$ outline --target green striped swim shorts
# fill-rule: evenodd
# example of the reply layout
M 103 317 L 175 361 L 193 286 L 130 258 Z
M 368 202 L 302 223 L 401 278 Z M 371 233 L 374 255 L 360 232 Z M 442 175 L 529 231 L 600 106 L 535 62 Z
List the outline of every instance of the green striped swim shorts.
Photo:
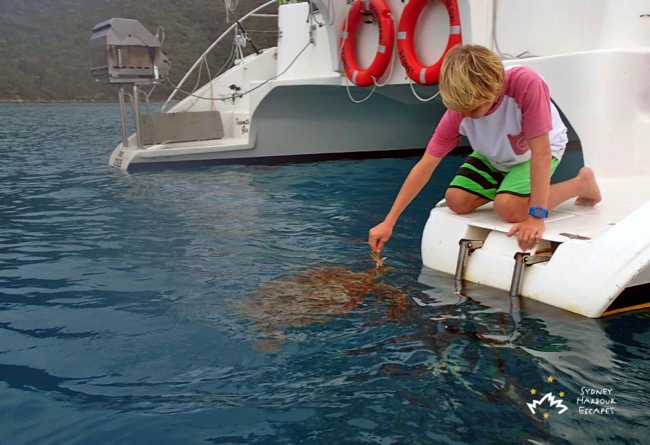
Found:
M 524 197 L 530 195 L 530 160 L 515 166 L 508 172 L 503 172 L 493 167 L 487 158 L 478 152 L 474 151 L 461 166 L 449 187 L 458 188 L 487 199 L 493 201 L 498 193 L 507 193 Z M 553 157 L 551 165 L 551 176 L 555 171 L 560 162 Z

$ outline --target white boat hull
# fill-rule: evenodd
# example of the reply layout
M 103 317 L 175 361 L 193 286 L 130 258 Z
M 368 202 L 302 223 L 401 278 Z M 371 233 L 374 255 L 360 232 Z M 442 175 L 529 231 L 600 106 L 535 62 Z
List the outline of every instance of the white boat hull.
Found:
M 265 96 L 252 117 L 245 125 L 244 134 L 239 137 L 199 141 L 156 144 L 138 149 L 133 136 L 131 146 L 125 148 L 121 143 L 113 152 L 109 164 L 117 168 L 133 170 L 179 164 L 280 163 L 356 157 L 405 156 L 422 153 L 433 131 L 432 122 L 438 121 L 445 109 L 439 102 L 425 103 L 399 101 L 400 90 L 410 90 L 408 86 L 393 86 L 360 104 L 351 102 L 344 87 L 322 85 L 275 86 Z M 368 94 L 361 89 L 352 88 L 352 95 Z

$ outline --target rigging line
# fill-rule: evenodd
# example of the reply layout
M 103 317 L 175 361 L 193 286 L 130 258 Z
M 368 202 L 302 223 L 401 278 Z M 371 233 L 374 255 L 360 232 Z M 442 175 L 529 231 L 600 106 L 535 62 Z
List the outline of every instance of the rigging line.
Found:
M 279 30 L 278 29 L 272 30 L 260 30 L 250 29 L 246 31 L 249 33 L 273 33 L 277 34 Z
M 260 84 L 253 88 L 241 94 L 240 97 L 250 93 L 263 86 L 272 80 L 276 79 L 281 76 L 289 70 L 302 54 L 313 42 L 309 41 L 296 56 L 288 66 L 280 73 L 266 80 Z
M 255 87 L 242 93 L 239 93 L 227 98 L 219 98 L 200 96 L 181 89 L 179 88 L 168 79 L 167 80 L 170 84 L 173 87 L 179 91 L 189 96 L 205 100 L 216 101 L 223 101 L 223 102 L 234 99 L 232 97 L 242 97 L 250 93 L 263 86 L 269 82 L 281 76 L 288 71 L 302 54 L 309 46 L 312 42 L 308 42 L 287 67 L 280 73 L 264 81 Z
M 178 91 L 179 91 L 187 96 L 196 98 L 204 100 L 215 101 L 226 101 L 232 99 L 230 98 L 217 98 L 202 96 L 195 94 L 180 88 L 175 84 L 168 79 L 167 80 L 172 87 L 173 87 Z
M 199 67 L 197 75 L 197 80 L 193 89 L 192 90 L 193 92 L 196 91 L 199 85 L 200 80 L 203 66 L 205 64 L 205 60 L 206 60 L 204 57 L 203 61 L 204 62 L 200 64 Z
M 222 74 L 222 73 L 226 67 L 232 64 L 232 62 L 235 50 L 235 46 L 234 43 L 231 47 L 231 51 L 228 57 L 225 62 L 216 73 L 215 78 Z M 213 82 L 214 78 L 212 78 L 206 56 L 203 59 L 203 61 L 206 66 L 208 72 L 208 76 L 210 81 L 210 86 L 212 90 Z M 211 100 L 211 98 L 201 96 L 179 89 L 183 93 L 189 96 L 193 97 L 207 100 Z M 166 81 L 168 81 L 172 87 L 177 88 L 171 81 L 168 77 Z M 199 67 L 199 71 L 198 75 L 200 79 L 200 76 L 203 64 L 203 63 Z M 198 80 L 194 88 L 193 92 L 197 90 Z
M 235 44 L 231 45 L 231 51 L 226 61 L 217 72 L 215 76 L 215 78 L 222 74 L 223 71 L 226 66 L 231 66 L 232 61 L 235 50 Z
M 214 41 L 210 45 L 203 53 L 201 57 L 205 57 L 209 53 L 227 36 L 230 31 L 238 29 L 237 28 L 236 24 L 233 24 L 222 34 Z M 243 21 L 255 13 L 272 5 L 276 5 L 277 0 L 270 0 L 255 8 L 250 12 L 242 17 Z M 181 79 L 179 85 L 183 85 L 194 71 L 201 61 L 197 60 Z M 172 100 L 176 97 L 177 91 L 173 90 L 164 103 L 161 109 L 165 110 Z
M 208 79 L 212 80 L 212 78 L 208 61 L 207 62 L 207 58 L 205 59 L 204 60 L 205 64 L 207 73 L 208 75 Z
M 214 94 L 214 84 L 213 79 L 211 75 L 210 69 L 207 57 L 204 60 L 208 77 L 210 90 L 210 94 L 213 98 Z M 214 107 L 215 103 L 211 101 L 210 106 L 211 110 L 214 110 Z

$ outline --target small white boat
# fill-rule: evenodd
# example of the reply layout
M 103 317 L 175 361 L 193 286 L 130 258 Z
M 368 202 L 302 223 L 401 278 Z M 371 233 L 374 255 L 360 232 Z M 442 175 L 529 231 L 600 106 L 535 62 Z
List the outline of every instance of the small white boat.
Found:
M 579 137 L 585 164 L 594 170 L 602 192 L 603 201 L 594 207 L 578 207 L 567 201 L 552 211 L 547 220 L 543 240 L 529 252 L 520 252 L 515 238 L 505 236 L 512 224 L 501 222 L 489 205 L 467 215 L 453 214 L 442 201 L 431 212 L 422 236 L 422 256 L 424 267 L 454 275 L 458 281 L 466 280 L 509 291 L 512 296 L 519 295 L 589 317 L 595 318 L 626 310 L 650 306 L 650 123 L 650 1 L 620 3 L 609 1 L 590 2 L 589 7 L 579 2 L 538 2 L 524 6 L 524 2 L 506 2 L 512 9 L 500 16 L 498 34 L 503 49 L 513 52 L 528 51 L 540 56 L 504 63 L 529 65 L 542 75 L 548 84 L 553 99 Z M 565 18 L 541 39 L 534 36 L 554 6 L 558 8 L 550 15 Z M 522 17 L 533 15 L 536 21 L 514 20 L 520 11 Z
M 359 0 L 349 5 L 346 0 L 316 0 L 278 5 L 277 0 L 272 0 L 243 15 L 201 55 L 170 96 L 159 113 L 151 113 L 144 88 L 168 80 L 169 62 L 163 59 L 159 37 L 153 36 L 136 20 L 114 18 L 95 25 L 90 43 L 95 53 L 93 73 L 98 81 L 120 85 L 123 138 L 110 157 L 109 164 L 123 171 L 182 163 L 275 163 L 353 157 L 387 157 L 421 153 L 444 109 L 440 99 L 432 98 L 437 92 L 435 70 L 419 70 L 412 80 L 407 74 L 413 64 L 440 66 L 443 54 L 448 47 L 462 41 L 458 8 L 463 5 L 465 15 L 486 9 L 478 2 L 434 2 L 429 6 L 429 0 L 413 0 L 417 15 L 407 21 L 399 19 L 407 6 L 399 0 Z M 277 47 L 267 48 L 244 57 L 242 47 L 247 44 L 246 20 L 262 16 L 277 20 L 278 36 Z M 211 78 L 196 90 L 187 85 L 197 71 L 208 72 L 206 59 L 219 44 L 233 46 L 236 58 L 230 69 Z M 125 98 L 130 98 L 135 133 L 129 136 Z M 400 59 L 400 47 L 411 43 L 411 65 Z M 277 13 L 267 14 L 268 9 L 276 9 Z M 147 50 L 150 59 L 141 56 Z M 146 104 L 146 113 L 139 111 Z

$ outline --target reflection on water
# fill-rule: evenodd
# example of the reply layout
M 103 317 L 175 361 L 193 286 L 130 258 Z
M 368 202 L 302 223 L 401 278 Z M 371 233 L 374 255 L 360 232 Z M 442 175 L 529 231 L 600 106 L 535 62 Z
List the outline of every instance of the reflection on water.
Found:
M 467 322 L 469 313 L 475 321 L 477 315 L 484 316 L 488 313 L 495 315 L 494 324 L 481 322 L 482 332 L 476 332 L 476 336 L 482 347 L 513 349 L 516 354 L 524 353 L 536 366 L 537 382 L 527 378 L 528 383 L 518 382 L 519 392 L 512 402 L 539 400 L 545 393 L 552 392 L 559 399 L 561 393 L 566 410 L 561 414 L 550 406 L 543 407 L 531 416 L 533 420 L 548 423 L 555 435 L 568 438 L 573 443 L 592 443 L 596 436 L 604 440 L 638 443 L 647 428 L 647 406 L 639 397 L 647 396 L 647 387 L 631 390 L 630 377 L 634 375 L 646 381 L 649 376 L 646 368 L 625 353 L 616 342 L 622 335 L 628 339 L 647 337 L 647 311 L 601 319 L 588 319 L 526 298 L 510 298 L 506 292 L 470 284 L 464 286 L 462 293 L 473 300 L 462 301 L 468 297 L 452 296 L 453 279 L 424 268 L 419 280 L 433 287 L 423 292 L 429 297 L 415 300 L 422 306 L 455 307 L 480 304 L 481 310 L 463 311 L 460 318 Z M 607 431 L 605 425 L 617 425 L 616 417 L 627 419 L 629 432 L 615 428 Z M 441 320 L 445 320 L 445 331 L 460 332 L 447 321 L 456 317 L 446 313 Z M 512 376 L 504 380 L 503 390 L 514 389 L 506 386 L 513 381 Z M 594 435 L 595 430 L 606 430 L 602 435 Z M 648 354 L 645 345 L 639 353 Z M 548 413 L 548 419 L 541 415 L 542 411 Z
M 0 177 L 0 388 L 0 440 L 3 444 L 120 443 L 318 444 L 541 443 L 645 443 L 647 434 L 648 362 L 648 311 L 590 321 L 522 300 L 518 310 L 503 292 L 469 286 L 463 298 L 454 292 L 453 278 L 422 271 L 419 247 L 421 231 L 430 208 L 438 199 L 463 158 L 446 158 L 440 172 L 403 215 L 385 252 L 392 271 L 373 281 L 366 233 L 385 213 L 414 159 L 351 161 L 269 167 L 222 167 L 123 175 L 106 167 L 109 152 L 119 139 L 119 116 L 115 105 L 0 106 Z M 585 391 L 611 389 L 615 414 L 581 414 L 579 399 Z M 527 405 L 548 392 L 561 397 L 568 410 L 561 414 L 545 405 L 533 414 Z M 253 348 L 264 337 L 282 340 L 271 355 Z M 311 322 L 326 315 L 327 323 Z

